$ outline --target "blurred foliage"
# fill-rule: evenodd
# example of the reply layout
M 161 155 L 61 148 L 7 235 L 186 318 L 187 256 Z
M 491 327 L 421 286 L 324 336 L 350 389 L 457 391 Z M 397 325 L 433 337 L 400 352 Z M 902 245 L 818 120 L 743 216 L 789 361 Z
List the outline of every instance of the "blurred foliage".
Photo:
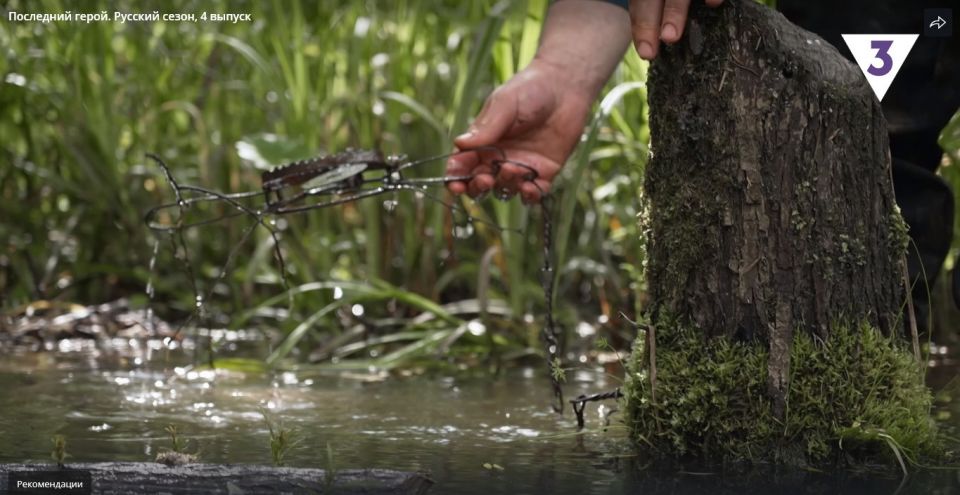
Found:
M 261 167 L 353 146 L 421 157 L 448 152 L 452 136 L 465 128 L 489 92 L 523 66 L 535 51 L 547 0 L 459 2 L 455 1 L 175 2 L 162 6 L 162 12 L 251 13 L 253 23 L 120 22 L 6 22 L 6 12 L 152 12 L 136 2 L 7 2 L 0 25 L 0 136 L 0 240 L 0 299 L 6 309 L 40 298 L 94 303 L 128 295 L 145 304 L 144 288 L 150 278 L 155 290 L 155 307 L 168 318 L 182 318 L 196 307 L 191 284 L 214 294 L 206 303 L 206 324 L 263 323 L 293 333 L 281 349 L 293 351 L 301 338 L 328 339 L 355 323 L 405 321 L 426 310 L 436 318 L 407 327 L 409 338 L 462 327 L 470 311 L 452 312 L 443 305 L 476 299 L 479 285 L 505 331 L 503 345 L 537 346 L 538 325 L 524 324 L 524 315 L 542 315 L 540 213 L 513 202 L 461 200 L 473 214 L 525 233 L 500 233 L 477 222 L 470 237 L 453 235 L 465 218 L 426 197 L 403 193 L 283 218 L 278 224 L 291 288 L 285 293 L 266 229 L 259 228 L 221 280 L 219 268 L 250 222 L 241 218 L 189 230 L 184 250 L 144 228 L 143 213 L 150 207 L 173 200 L 172 191 L 146 152 L 159 153 L 180 182 L 228 192 L 259 189 Z M 566 327 L 604 315 L 615 325 L 617 311 L 632 312 L 635 277 L 625 277 L 622 266 L 640 266 L 639 236 L 634 218 L 648 141 L 644 86 L 632 83 L 608 102 L 565 178 L 555 194 L 564 257 L 556 261 L 561 321 Z M 645 66 L 631 50 L 610 86 L 645 79 Z M 148 271 L 155 240 L 159 241 L 155 273 Z M 442 161 L 421 173 L 441 176 Z M 486 249 L 495 249 L 488 265 L 480 264 Z M 397 199 L 397 208 L 384 209 L 383 201 Z
M 953 116 L 948 124 L 940 134 L 939 143 L 941 147 L 945 151 L 944 158 L 939 174 L 948 182 L 955 195 L 960 191 L 960 109 Z M 946 269 L 955 269 L 957 257 L 960 254 L 960 201 L 955 201 L 954 228 L 954 240 L 946 264 Z

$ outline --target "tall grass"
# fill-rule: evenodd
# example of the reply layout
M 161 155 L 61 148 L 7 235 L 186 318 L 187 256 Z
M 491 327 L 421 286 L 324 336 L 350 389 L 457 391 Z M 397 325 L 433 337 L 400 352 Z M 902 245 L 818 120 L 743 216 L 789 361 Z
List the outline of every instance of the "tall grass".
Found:
M 163 8 L 167 12 L 240 11 L 251 13 L 254 23 L 0 23 L 1 69 L 6 82 L 0 85 L 2 237 L 5 249 L 0 259 L 0 294 L 7 309 L 40 297 L 92 302 L 141 293 L 154 240 L 141 221 L 144 210 L 173 196 L 157 169 L 143 158 L 146 152 L 160 153 L 180 181 L 225 191 L 257 189 L 261 168 L 319 153 L 361 146 L 420 158 L 450 150 L 450 136 L 463 130 L 491 90 L 525 65 L 534 54 L 547 1 L 401 2 L 271 2 L 214 6 L 185 0 Z M 443 303 L 475 297 L 479 259 L 489 245 L 500 245 L 488 297 L 507 300 L 514 318 L 543 311 L 538 282 L 539 236 L 501 233 L 478 225 L 471 239 L 454 238 L 452 230 L 464 217 L 421 197 L 398 192 L 399 207 L 387 212 L 379 198 L 281 219 L 282 244 L 292 287 L 315 281 L 344 281 L 369 287 L 357 304 L 366 304 L 367 316 L 412 316 L 426 308 L 397 302 L 402 291 Z M 577 163 L 595 162 L 583 178 L 588 188 L 563 187 L 564 222 L 572 240 L 563 298 L 612 299 L 621 307 L 625 292 L 606 289 L 603 282 L 618 280 L 616 263 L 635 260 L 636 244 L 632 216 L 645 145 L 640 95 L 627 106 L 607 112 L 615 126 L 596 123 L 594 149 L 581 150 Z M 283 291 L 267 232 L 259 229 L 220 284 L 216 281 L 221 264 L 248 224 L 243 219 L 190 230 L 183 251 L 162 238 L 154 285 L 169 317 L 190 313 L 195 303 L 183 264 L 191 263 L 201 292 L 212 290 L 210 318 L 222 321 Z M 288 319 L 269 323 L 293 333 L 270 359 L 279 359 L 307 337 L 340 330 L 337 315 L 345 305 L 330 289 L 297 294 Z M 508 228 L 524 228 L 540 220 L 517 202 L 467 201 L 465 207 Z M 136 2 L 78 4 L 46 0 L 39 2 L 11 2 L 7 9 L 22 12 L 140 12 Z M 595 305 L 577 315 L 568 304 L 568 322 L 608 310 Z M 635 77 L 640 66 L 636 59 L 626 63 L 618 80 Z M 439 176 L 444 164 L 436 162 L 422 173 Z M 604 287 L 600 298 L 591 287 Z M 450 327 L 460 323 L 440 317 Z

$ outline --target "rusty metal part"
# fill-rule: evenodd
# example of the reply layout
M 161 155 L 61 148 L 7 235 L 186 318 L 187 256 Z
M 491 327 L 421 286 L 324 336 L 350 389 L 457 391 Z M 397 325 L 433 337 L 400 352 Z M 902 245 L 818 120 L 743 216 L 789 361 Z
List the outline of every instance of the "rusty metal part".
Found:
M 362 163 L 367 165 L 366 169 L 383 169 L 388 168 L 390 164 L 379 151 L 349 149 L 333 155 L 324 155 L 295 162 L 263 172 L 261 176 L 263 190 L 267 192 L 274 191 L 290 186 L 300 185 L 325 173 L 332 172 L 337 167 L 352 163 Z

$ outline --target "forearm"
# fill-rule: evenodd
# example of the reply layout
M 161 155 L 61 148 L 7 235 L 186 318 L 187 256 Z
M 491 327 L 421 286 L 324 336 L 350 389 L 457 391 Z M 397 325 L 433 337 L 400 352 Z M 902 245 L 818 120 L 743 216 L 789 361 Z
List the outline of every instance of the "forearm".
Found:
M 595 98 L 621 60 L 632 38 L 630 19 L 626 10 L 610 3 L 594 0 L 562 0 L 556 2 L 549 8 L 535 62 L 550 65 L 564 74 L 577 89 L 585 92 L 590 100 Z

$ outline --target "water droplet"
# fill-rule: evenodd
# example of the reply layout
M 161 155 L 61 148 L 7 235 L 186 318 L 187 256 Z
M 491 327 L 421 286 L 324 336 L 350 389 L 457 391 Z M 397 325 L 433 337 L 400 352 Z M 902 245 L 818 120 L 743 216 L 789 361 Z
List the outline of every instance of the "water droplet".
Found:
M 387 200 L 383 201 L 383 206 L 386 211 L 391 212 L 392 212 L 396 209 L 398 205 L 398 201 L 396 200 Z
M 596 334 L 596 330 L 593 326 L 588 323 L 582 321 L 577 324 L 575 332 L 582 338 L 586 338 L 592 336 Z
M 205 315 L 205 310 L 203 296 L 201 295 L 197 295 L 196 298 L 196 306 L 198 315 L 202 317 Z
M 340 287 L 336 287 L 334 288 L 334 292 L 333 294 L 334 300 L 338 300 L 342 298 L 344 294 L 342 288 Z
M 365 311 L 363 306 L 360 304 L 354 304 L 351 308 L 351 312 L 354 316 L 359 317 L 363 315 Z
M 467 329 L 472 335 L 476 336 L 480 336 L 486 334 L 486 326 L 482 322 L 475 320 L 471 320 L 467 325 Z
M 149 274 L 147 283 L 145 288 L 145 292 L 148 298 L 148 301 L 146 313 L 146 319 L 151 331 L 155 331 L 153 324 L 153 309 L 151 305 L 155 295 L 155 288 L 153 282 L 157 257 L 159 252 L 159 240 L 155 239 L 154 241 L 152 254 L 149 263 Z
M 467 225 L 463 226 L 453 226 L 453 237 L 460 239 L 464 239 L 468 238 L 474 234 L 474 228 L 472 224 L 468 223 Z

